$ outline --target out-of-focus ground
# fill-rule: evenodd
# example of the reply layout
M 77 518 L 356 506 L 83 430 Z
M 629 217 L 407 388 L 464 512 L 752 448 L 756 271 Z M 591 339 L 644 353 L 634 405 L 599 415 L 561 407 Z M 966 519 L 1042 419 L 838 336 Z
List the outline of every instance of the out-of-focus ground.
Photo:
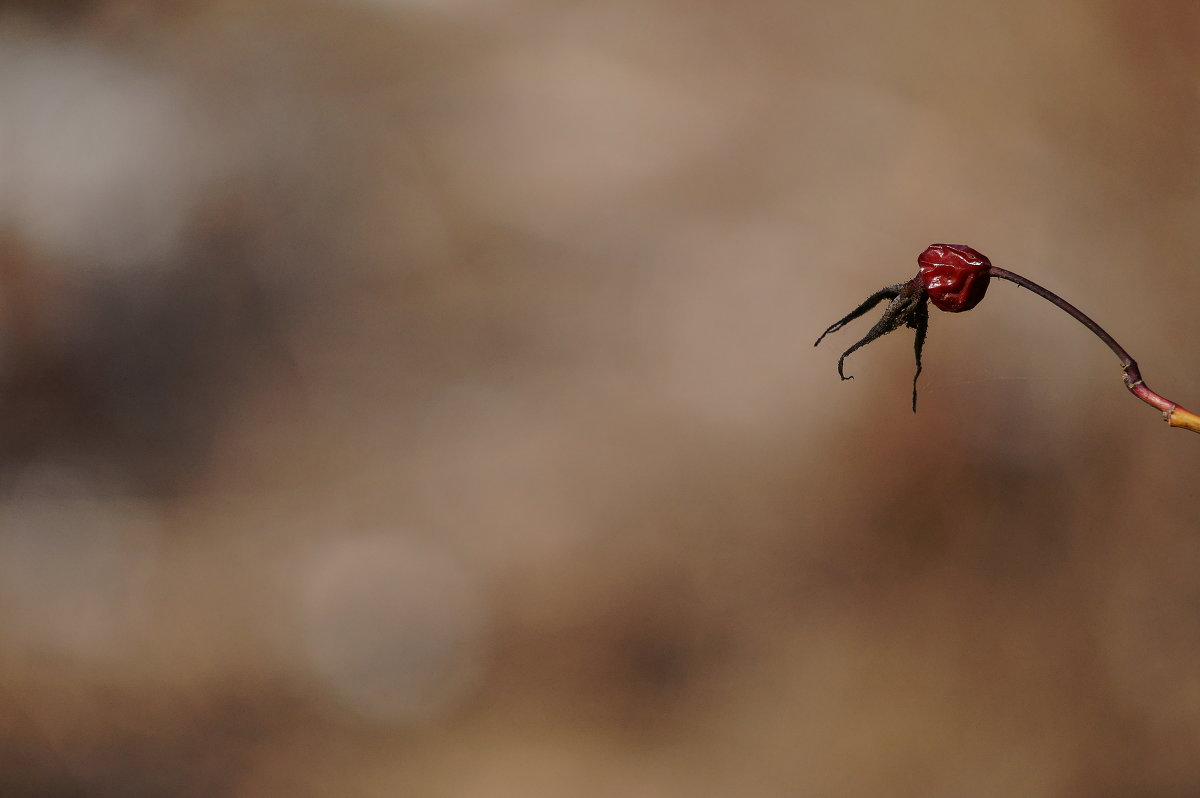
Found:
M 7 796 L 617 796 L 1156 796 L 1200 795 L 1200 441 L 1126 394 L 1112 353 L 1052 306 L 1004 282 L 969 316 L 933 313 L 918 415 L 909 412 L 912 335 L 901 331 L 853 355 L 841 384 L 835 358 L 873 323 L 865 319 L 814 350 L 816 334 L 876 288 L 909 278 L 930 241 L 965 242 L 1069 297 L 1115 333 L 1159 392 L 1200 410 L 1200 12 L 1194 2 L 804 2 L 449 0 L 21 2 L 0 2 L 0 794 Z

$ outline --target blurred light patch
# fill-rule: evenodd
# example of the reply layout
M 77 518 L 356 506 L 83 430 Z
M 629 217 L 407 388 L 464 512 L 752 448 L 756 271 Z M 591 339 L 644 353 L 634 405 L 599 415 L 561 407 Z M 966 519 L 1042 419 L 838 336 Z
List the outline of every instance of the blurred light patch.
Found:
M 564 25 L 551 38 L 524 40 L 499 56 L 482 76 L 464 120 L 436 142 L 440 163 L 458 189 L 484 210 L 517 227 L 548 235 L 595 214 L 597 209 L 637 193 L 643 186 L 715 151 L 732 136 L 757 98 L 753 87 L 729 89 L 717 76 L 706 81 L 689 73 L 683 66 L 699 57 L 689 51 L 660 54 L 675 59 L 670 69 L 650 69 L 620 57 L 592 38 L 592 27 Z M 732 97 L 726 104 L 713 103 L 713 94 Z
M 176 248 L 199 184 L 208 178 L 198 131 L 199 114 L 189 111 L 182 88 L 164 74 L 144 72 L 97 47 L 70 40 L 17 39 L 11 34 L 0 37 L 0 150 L 0 219 L 17 224 L 46 254 L 85 266 L 147 268 L 158 264 Z
M 303 649 L 312 672 L 343 708 L 371 720 L 402 724 L 417 724 L 429 721 L 453 709 L 473 692 L 485 669 L 487 613 L 483 591 L 476 575 L 451 556 L 404 537 L 379 535 L 329 543 L 302 574 Z
M 0 511 L 0 615 L 11 647 L 15 638 L 23 648 L 86 660 L 93 665 L 117 659 L 134 650 L 150 609 L 150 576 L 158 562 L 158 520 L 144 503 L 113 497 L 111 488 L 84 470 L 61 464 L 40 464 L 25 471 Z

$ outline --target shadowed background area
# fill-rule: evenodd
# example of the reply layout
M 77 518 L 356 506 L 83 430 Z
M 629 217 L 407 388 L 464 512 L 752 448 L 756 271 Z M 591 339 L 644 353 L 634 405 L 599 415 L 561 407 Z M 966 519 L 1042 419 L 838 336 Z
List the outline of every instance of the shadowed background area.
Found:
M 0 1 L 0 794 L 51 796 L 834 796 L 1180 797 L 1200 794 L 1200 439 L 1167 426 L 1123 389 L 1115 357 L 1078 324 L 1033 295 L 999 281 L 971 314 L 932 313 L 918 415 L 911 414 L 912 332 L 902 330 L 854 354 L 839 382 L 835 358 L 874 322 L 864 319 L 813 349 L 816 335 L 874 290 L 912 277 L 917 253 L 933 241 L 964 242 L 1076 302 L 1132 352 L 1154 389 L 1199 411 L 1200 252 L 1200 11 L 1192 1 L 728 3 L 711 0 L 178 0 Z

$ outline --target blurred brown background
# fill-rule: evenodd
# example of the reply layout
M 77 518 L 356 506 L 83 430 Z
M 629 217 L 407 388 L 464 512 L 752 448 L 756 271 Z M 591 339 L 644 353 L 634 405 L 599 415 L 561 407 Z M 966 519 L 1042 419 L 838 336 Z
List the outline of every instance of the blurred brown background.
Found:
M 903 331 L 856 353 L 841 384 L 835 358 L 874 322 L 865 319 L 813 350 L 815 336 L 874 289 L 915 274 L 915 255 L 932 241 L 964 242 L 1065 295 L 1110 328 L 1161 393 L 1200 410 L 1199 317 L 1200 8 L 1189 0 L 942 3 L 466 0 L 231 0 L 7 2 L 0 3 L 0 794 L 7 796 L 712 796 L 1191 796 L 1200 794 L 1200 442 L 1127 395 L 1112 353 L 1053 307 L 1005 282 L 970 316 L 933 313 L 919 414 L 909 412 L 912 334 Z

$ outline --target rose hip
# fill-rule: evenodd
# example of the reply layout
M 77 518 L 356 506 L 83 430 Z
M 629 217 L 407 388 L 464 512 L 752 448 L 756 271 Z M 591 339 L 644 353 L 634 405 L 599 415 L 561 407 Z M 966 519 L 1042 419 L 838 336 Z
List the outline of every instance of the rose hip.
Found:
M 919 272 L 918 277 L 930 300 L 937 308 L 949 312 L 960 312 L 972 309 L 983 299 L 989 283 L 991 264 L 988 258 L 969 246 L 954 244 L 933 244 L 918 256 Z

